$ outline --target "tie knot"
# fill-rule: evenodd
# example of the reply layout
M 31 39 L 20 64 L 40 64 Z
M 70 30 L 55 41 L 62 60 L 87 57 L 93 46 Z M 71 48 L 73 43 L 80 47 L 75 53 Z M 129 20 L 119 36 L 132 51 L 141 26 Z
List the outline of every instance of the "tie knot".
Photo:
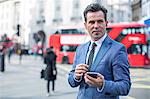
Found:
M 98 45 L 94 42 L 92 45 L 92 49 L 96 47 Z

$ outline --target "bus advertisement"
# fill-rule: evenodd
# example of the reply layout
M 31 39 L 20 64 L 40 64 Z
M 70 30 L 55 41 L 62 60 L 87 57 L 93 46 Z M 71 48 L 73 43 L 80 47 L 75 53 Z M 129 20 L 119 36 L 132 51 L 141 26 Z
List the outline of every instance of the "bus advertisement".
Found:
M 146 25 L 137 23 L 118 23 L 120 24 L 116 24 L 108 25 L 106 30 L 107 30 L 108 35 L 113 39 L 123 44 L 124 44 L 127 49 L 129 61 L 131 67 L 145 67 L 150 65 L 150 58 L 148 54 L 149 49 L 147 39 L 147 29 Z M 62 28 L 55 32 L 54 34 L 50 35 L 49 40 L 48 47 L 53 46 L 56 53 L 58 57 L 57 58 L 57 62 L 59 63 L 72 64 L 77 46 L 90 40 L 90 38 L 83 28 L 71 27 L 67 28 Z

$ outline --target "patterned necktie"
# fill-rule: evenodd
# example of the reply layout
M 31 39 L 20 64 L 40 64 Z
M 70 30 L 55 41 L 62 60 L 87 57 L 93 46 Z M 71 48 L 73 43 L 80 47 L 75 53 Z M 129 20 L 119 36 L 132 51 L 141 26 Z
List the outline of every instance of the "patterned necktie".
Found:
M 92 64 L 94 55 L 95 49 L 96 45 L 97 47 L 96 43 L 93 43 L 92 46 L 92 48 L 89 55 L 88 59 L 88 63 L 87 63 L 89 66 L 89 71 Z

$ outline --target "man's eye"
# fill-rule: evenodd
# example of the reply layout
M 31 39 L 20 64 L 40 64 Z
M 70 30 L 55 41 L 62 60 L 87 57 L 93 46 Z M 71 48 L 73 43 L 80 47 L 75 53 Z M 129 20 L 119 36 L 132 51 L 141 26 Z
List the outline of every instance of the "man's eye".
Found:
M 103 23 L 104 21 L 103 20 L 99 20 L 98 23 Z
M 93 21 L 88 22 L 91 24 L 92 24 L 96 23 Z

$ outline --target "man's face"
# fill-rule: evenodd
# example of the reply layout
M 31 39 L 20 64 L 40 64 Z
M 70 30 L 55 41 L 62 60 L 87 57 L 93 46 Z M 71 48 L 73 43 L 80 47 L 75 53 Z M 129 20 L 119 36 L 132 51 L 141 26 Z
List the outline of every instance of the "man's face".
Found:
M 102 37 L 104 36 L 107 24 L 107 21 L 105 21 L 104 13 L 102 11 L 99 11 L 95 12 L 88 12 L 87 15 L 87 21 L 84 23 L 85 27 L 89 33 L 90 36 L 93 41 L 97 41 L 98 40 Z

